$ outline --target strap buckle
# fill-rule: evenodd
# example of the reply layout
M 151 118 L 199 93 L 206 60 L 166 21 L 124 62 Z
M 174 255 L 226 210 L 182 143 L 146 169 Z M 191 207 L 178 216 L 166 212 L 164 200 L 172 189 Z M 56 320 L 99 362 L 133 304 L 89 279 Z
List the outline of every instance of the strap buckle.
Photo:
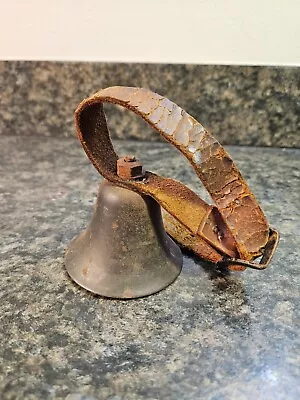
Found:
M 279 240 L 279 232 L 272 228 L 270 228 L 268 241 L 264 249 L 261 259 L 259 263 L 254 262 L 240 259 L 228 258 L 219 262 L 218 261 L 218 265 L 237 265 L 258 270 L 262 270 L 267 268 L 274 254 L 278 244 Z

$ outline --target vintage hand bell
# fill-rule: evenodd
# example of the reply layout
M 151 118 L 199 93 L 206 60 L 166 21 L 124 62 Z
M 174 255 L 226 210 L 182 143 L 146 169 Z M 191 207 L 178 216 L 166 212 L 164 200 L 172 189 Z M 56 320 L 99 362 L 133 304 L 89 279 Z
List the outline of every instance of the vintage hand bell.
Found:
M 75 113 L 75 123 L 80 142 L 92 163 L 105 180 L 100 186 L 95 210 L 90 225 L 71 242 L 66 252 L 65 263 L 69 275 L 80 285 L 90 291 L 111 298 L 133 298 L 145 296 L 161 290 L 174 281 L 181 271 L 182 257 L 180 249 L 170 236 L 182 247 L 191 250 L 198 256 L 212 263 L 219 268 L 226 267 L 230 270 L 263 269 L 268 266 L 277 245 L 279 237 L 278 232 L 270 227 L 256 199 L 228 154 L 216 139 L 196 120 L 173 102 L 146 89 L 129 87 L 111 87 L 101 90 L 81 103 Z M 146 121 L 187 158 L 217 206 L 207 204 L 192 191 L 180 182 L 143 170 L 141 163 L 132 156 L 118 158 L 111 141 L 103 108 L 105 102 L 116 104 L 134 112 Z M 164 210 L 164 224 L 162 219 L 160 205 Z M 252 261 L 260 257 L 259 263 Z

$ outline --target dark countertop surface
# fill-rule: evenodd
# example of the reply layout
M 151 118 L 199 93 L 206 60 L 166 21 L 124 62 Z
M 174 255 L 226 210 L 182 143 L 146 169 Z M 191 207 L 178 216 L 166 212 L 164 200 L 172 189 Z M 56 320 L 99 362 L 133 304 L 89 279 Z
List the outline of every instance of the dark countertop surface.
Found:
M 158 294 L 142 299 L 127 301 L 108 300 L 93 295 L 78 287 L 68 278 L 63 265 L 63 253 L 68 242 L 87 225 L 90 219 L 100 178 L 85 156 L 78 142 L 72 138 L 50 138 L 2 136 L 0 140 L 0 202 L 1 206 L 0 283 L 0 399 L 128 400 L 149 399 L 270 400 L 300 399 L 300 308 L 299 295 L 300 201 L 299 197 L 300 150 L 290 149 L 232 147 L 228 149 L 256 195 L 270 222 L 281 234 L 281 241 L 270 267 L 264 271 L 249 270 L 224 276 L 214 273 L 197 260 L 185 256 L 182 273 L 172 285 Z M 165 143 L 117 142 L 120 153 L 138 154 L 147 169 L 181 180 L 202 195 L 203 190 L 192 170 L 178 152 Z
M 73 121 L 73 113 L 79 102 L 105 87 L 118 85 L 148 88 L 168 98 L 184 109 L 217 137 L 222 144 L 300 147 L 300 101 L 300 67 L 275 66 L 198 65 L 183 64 L 76 62 L 69 62 L 0 60 L 0 134 L 15 135 L 67 136 L 72 137 L 74 132 Z M 134 118 L 132 114 L 116 107 L 109 105 L 106 109 L 111 134 L 117 139 L 139 139 L 156 141 L 160 139 L 159 135 L 139 118 Z

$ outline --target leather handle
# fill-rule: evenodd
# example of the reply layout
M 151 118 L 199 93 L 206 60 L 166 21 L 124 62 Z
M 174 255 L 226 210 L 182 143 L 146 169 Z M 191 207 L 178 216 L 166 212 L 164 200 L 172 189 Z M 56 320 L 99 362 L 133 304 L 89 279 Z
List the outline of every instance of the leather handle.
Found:
M 184 232 L 196 238 L 200 248 L 197 253 L 214 262 L 219 262 L 228 257 L 250 261 L 262 254 L 269 237 L 269 227 L 265 217 L 255 198 L 228 154 L 216 139 L 196 120 L 173 102 L 146 89 L 127 87 L 111 87 L 102 90 L 80 103 L 75 113 L 75 123 L 80 141 L 89 158 L 101 175 L 119 185 L 153 197 L 176 219 L 178 227 L 182 229 L 176 239 L 186 244 Z M 114 103 L 132 111 L 142 118 L 171 143 L 188 159 L 195 171 L 215 202 L 217 207 L 209 205 L 183 184 L 172 179 L 165 178 L 150 172 L 146 172 L 146 179 L 142 181 L 124 180 L 117 175 L 117 162 L 118 158 L 111 141 L 102 103 Z

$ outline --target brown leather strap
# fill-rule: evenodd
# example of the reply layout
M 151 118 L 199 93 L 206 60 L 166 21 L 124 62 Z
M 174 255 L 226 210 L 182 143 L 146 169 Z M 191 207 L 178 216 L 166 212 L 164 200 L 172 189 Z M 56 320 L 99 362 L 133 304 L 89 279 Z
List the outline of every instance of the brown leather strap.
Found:
M 264 215 L 255 198 L 228 154 L 216 139 L 196 120 L 173 102 L 157 94 L 145 89 L 129 87 L 110 87 L 100 91 L 80 104 L 75 113 L 75 122 L 79 138 L 89 158 L 101 175 L 119 185 L 153 197 L 157 200 L 164 209 L 175 218 L 176 222 L 168 221 L 169 233 L 183 245 L 192 249 L 201 256 L 212 262 L 221 262 L 228 259 L 240 259 L 248 262 L 261 255 L 270 237 L 270 229 Z M 195 193 L 178 181 L 160 176 L 147 171 L 146 176 L 142 181 L 121 179 L 117 174 L 117 162 L 118 158 L 111 141 L 103 108 L 104 102 L 118 104 L 140 116 L 167 140 L 180 150 L 192 165 L 195 171 L 215 202 L 217 207 L 209 205 L 199 198 Z M 240 262 L 232 263 L 232 269 L 244 269 Z

